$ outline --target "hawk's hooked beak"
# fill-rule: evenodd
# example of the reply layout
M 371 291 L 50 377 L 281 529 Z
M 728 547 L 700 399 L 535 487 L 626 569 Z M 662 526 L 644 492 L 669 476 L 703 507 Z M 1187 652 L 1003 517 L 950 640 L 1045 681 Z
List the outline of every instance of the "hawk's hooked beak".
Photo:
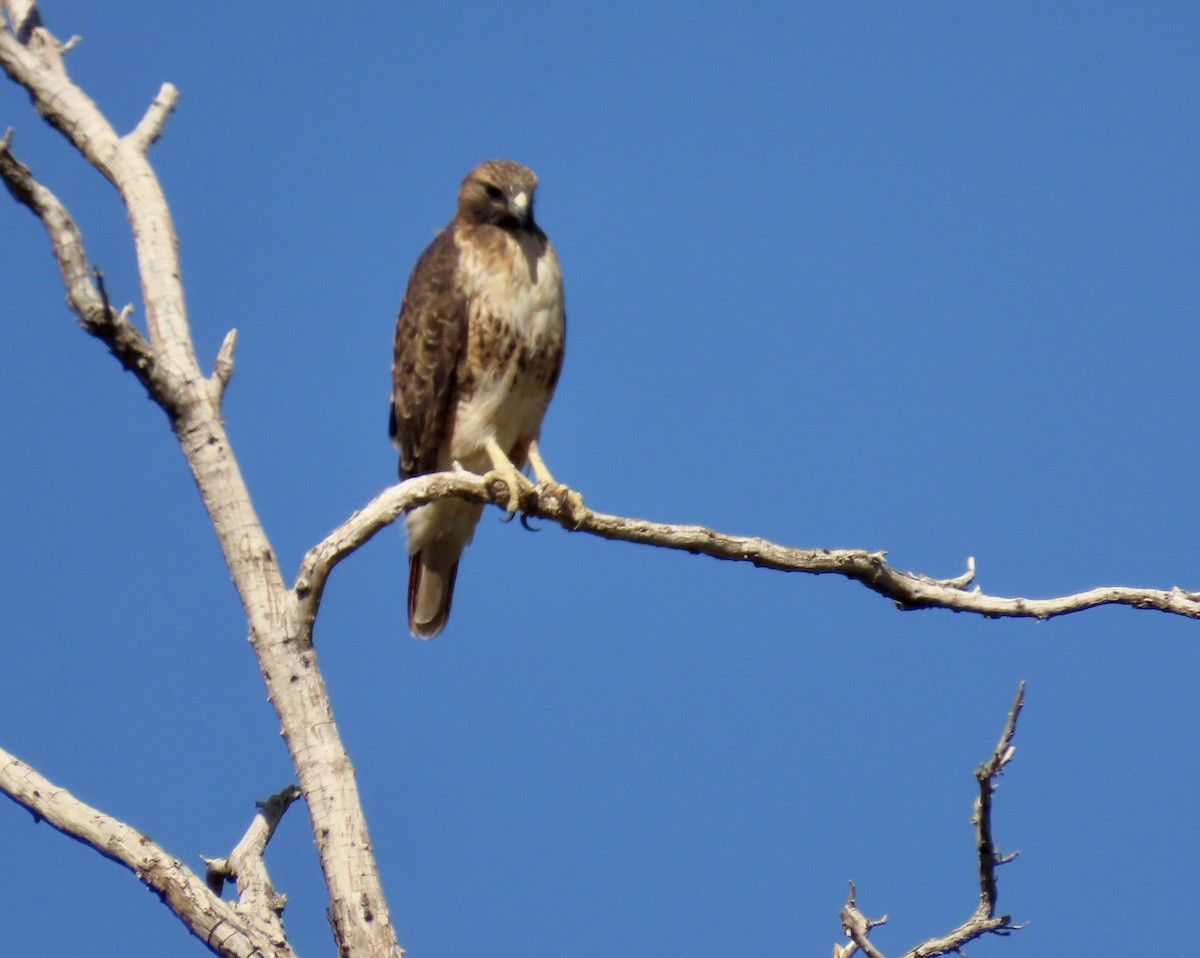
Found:
M 527 223 L 529 218 L 530 204 L 530 195 L 523 191 L 511 197 L 509 205 L 511 212 L 521 224 Z

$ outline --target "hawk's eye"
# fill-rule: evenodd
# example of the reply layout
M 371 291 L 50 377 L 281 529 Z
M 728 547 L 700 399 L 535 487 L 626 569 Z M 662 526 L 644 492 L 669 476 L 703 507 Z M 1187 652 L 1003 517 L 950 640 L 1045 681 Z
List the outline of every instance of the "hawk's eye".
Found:
M 485 183 L 484 186 L 485 191 L 490 199 L 497 200 L 501 199 L 503 196 L 503 191 L 494 185 L 489 183 Z

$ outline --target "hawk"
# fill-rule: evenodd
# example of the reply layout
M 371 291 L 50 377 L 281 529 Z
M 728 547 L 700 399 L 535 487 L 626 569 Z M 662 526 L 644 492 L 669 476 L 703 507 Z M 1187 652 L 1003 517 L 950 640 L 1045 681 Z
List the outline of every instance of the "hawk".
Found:
M 555 250 L 532 216 L 537 178 L 530 169 L 509 160 L 489 160 L 471 171 L 461 182 L 455 216 L 418 259 L 407 287 L 396 326 L 389 433 L 400 454 L 400 479 L 461 467 L 475 473 L 499 469 L 509 486 L 509 514 L 515 513 L 519 492 L 532 487 L 520 471 L 529 461 L 539 484 L 554 483 L 537 447 L 542 422 L 558 380 L 564 357 L 565 319 L 562 279 Z M 472 539 L 483 506 L 453 497 L 411 510 L 407 518 L 409 556 L 408 617 L 411 633 L 426 639 L 436 636 L 447 623 L 460 556 Z

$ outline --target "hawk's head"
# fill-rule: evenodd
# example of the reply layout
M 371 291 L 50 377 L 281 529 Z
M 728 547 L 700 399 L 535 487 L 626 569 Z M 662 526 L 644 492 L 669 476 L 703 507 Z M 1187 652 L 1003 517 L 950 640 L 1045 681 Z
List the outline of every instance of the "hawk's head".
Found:
M 458 206 L 459 216 L 469 222 L 491 224 L 509 230 L 527 227 L 533 224 L 533 209 L 537 178 L 533 171 L 517 163 L 506 160 L 490 160 L 473 169 L 464 179 L 460 188 Z

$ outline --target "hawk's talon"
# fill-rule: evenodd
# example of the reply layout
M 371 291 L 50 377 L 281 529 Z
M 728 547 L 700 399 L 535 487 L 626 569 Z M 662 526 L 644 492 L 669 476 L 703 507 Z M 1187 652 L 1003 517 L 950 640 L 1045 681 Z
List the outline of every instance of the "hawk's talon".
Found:
M 523 511 L 522 504 L 526 496 L 536 492 L 536 488 L 531 481 L 520 473 L 515 467 L 509 464 L 508 468 L 501 466 L 490 471 L 484 478 L 495 497 L 497 484 L 503 485 L 505 492 L 504 508 L 508 515 L 504 521 L 510 521 L 519 511 Z
M 541 531 L 540 527 L 536 527 L 530 524 L 530 515 L 525 512 L 521 512 L 520 519 L 521 525 L 528 531 L 535 533 Z
M 561 482 L 552 480 L 538 485 L 539 494 L 553 499 L 555 504 L 555 512 L 557 516 L 566 518 L 574 522 L 577 530 L 582 524 L 583 516 L 585 512 L 584 500 L 581 494 L 573 490 Z
M 569 519 L 574 523 L 573 528 L 577 531 L 583 527 L 589 511 L 585 505 L 582 495 L 577 492 L 569 491 L 566 507 L 566 513 Z

